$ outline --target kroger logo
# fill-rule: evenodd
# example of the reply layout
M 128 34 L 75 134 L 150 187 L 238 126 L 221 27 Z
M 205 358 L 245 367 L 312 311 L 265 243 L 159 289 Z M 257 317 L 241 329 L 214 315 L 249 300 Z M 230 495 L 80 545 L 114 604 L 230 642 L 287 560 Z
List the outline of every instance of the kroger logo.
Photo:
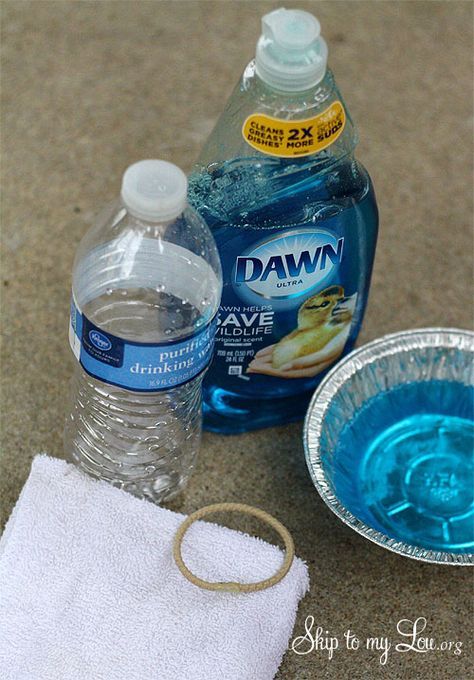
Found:
M 90 330 L 89 333 L 89 338 L 92 344 L 98 349 L 103 351 L 107 351 L 111 349 L 112 345 L 109 339 L 105 335 L 100 332 L 96 330 Z
M 344 238 L 337 239 L 329 233 L 304 230 L 298 230 L 278 236 L 257 245 L 249 252 L 237 258 L 234 273 L 234 279 L 237 286 L 244 285 L 256 294 L 268 298 L 284 298 L 297 296 L 307 292 L 330 276 L 341 261 L 343 253 Z

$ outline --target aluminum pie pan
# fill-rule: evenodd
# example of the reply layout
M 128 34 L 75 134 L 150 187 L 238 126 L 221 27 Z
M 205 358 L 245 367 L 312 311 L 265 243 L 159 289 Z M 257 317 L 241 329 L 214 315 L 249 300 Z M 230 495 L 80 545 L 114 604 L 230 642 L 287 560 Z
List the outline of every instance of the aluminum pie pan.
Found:
M 353 351 L 332 368 L 315 391 L 308 408 L 305 420 L 303 437 L 306 461 L 313 482 L 322 499 L 338 518 L 364 537 L 381 546 L 398 554 L 425 562 L 463 566 L 474 565 L 474 553 L 459 553 L 421 547 L 390 536 L 366 524 L 345 507 L 336 494 L 323 465 L 321 440 L 326 424 L 326 417 L 334 399 L 355 376 L 365 370 L 378 373 L 379 391 L 391 386 L 388 376 L 380 368 L 384 361 L 390 361 L 397 356 L 401 356 L 404 367 L 409 369 L 397 384 L 416 380 L 449 379 L 458 381 L 466 385 L 474 385 L 474 333 L 467 330 L 451 328 L 422 328 L 385 335 Z M 428 354 L 440 351 L 454 355 L 454 361 L 436 360 L 422 370 L 415 359 L 422 353 Z M 410 374 L 410 365 L 405 360 L 414 356 L 415 375 Z M 360 399 L 362 405 L 373 394 Z

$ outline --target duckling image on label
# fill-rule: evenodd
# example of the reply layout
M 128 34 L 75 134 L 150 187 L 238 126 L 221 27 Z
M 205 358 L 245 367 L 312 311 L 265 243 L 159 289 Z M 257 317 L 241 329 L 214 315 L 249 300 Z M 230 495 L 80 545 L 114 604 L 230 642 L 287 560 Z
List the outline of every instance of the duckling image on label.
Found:
M 344 297 L 344 289 L 340 286 L 332 286 L 306 300 L 298 312 L 298 327 L 291 333 L 280 340 L 276 345 L 273 351 L 272 364 L 274 368 L 280 368 L 294 359 L 308 355 L 321 350 L 334 338 L 345 331 L 349 331 L 353 310 L 347 303 L 352 299 Z
M 343 354 L 350 332 L 356 308 L 357 293 L 347 297 L 341 285 L 333 285 L 308 298 L 299 308 L 297 316 L 297 327 L 274 344 L 266 347 L 257 352 L 247 368 L 247 374 L 259 374 L 286 379 L 309 378 L 315 377 L 330 367 Z

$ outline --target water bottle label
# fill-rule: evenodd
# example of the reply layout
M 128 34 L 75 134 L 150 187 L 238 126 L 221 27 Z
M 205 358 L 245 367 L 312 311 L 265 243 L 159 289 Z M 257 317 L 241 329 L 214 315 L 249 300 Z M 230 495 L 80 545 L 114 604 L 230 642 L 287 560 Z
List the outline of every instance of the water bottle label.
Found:
M 179 340 L 162 343 L 139 343 L 126 340 L 104 331 L 92 323 L 80 310 L 73 295 L 71 303 L 71 313 L 69 335 L 72 350 L 86 372 L 100 380 L 133 391 L 154 392 L 168 389 L 184 384 L 197 376 L 207 367 L 212 357 L 217 318 L 195 333 Z
M 300 120 L 284 120 L 260 113 L 256 113 L 247 117 L 242 128 L 242 133 L 246 142 L 255 149 L 265 154 L 280 157 L 298 157 L 310 155 L 319 152 L 333 144 L 343 132 L 346 120 L 345 109 L 340 101 L 336 101 L 317 116 Z

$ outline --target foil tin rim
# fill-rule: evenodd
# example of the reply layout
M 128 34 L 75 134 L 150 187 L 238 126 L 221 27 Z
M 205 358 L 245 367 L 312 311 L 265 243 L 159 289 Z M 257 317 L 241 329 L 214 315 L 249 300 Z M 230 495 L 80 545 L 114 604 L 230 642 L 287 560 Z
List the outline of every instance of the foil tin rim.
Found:
M 326 376 L 316 390 L 310 402 L 304 423 L 303 437 L 306 462 L 313 482 L 322 499 L 340 520 L 366 538 L 377 544 L 398 554 L 424 562 L 462 566 L 474 565 L 474 553 L 461 554 L 423 548 L 391 537 L 367 525 L 350 512 L 339 500 L 332 490 L 321 461 L 320 440 L 326 413 L 335 395 L 347 381 L 365 365 L 372 363 L 387 355 L 418 350 L 427 347 L 456 348 L 474 355 L 474 332 L 455 328 L 430 327 L 403 331 L 385 335 L 354 350 L 338 363 Z

